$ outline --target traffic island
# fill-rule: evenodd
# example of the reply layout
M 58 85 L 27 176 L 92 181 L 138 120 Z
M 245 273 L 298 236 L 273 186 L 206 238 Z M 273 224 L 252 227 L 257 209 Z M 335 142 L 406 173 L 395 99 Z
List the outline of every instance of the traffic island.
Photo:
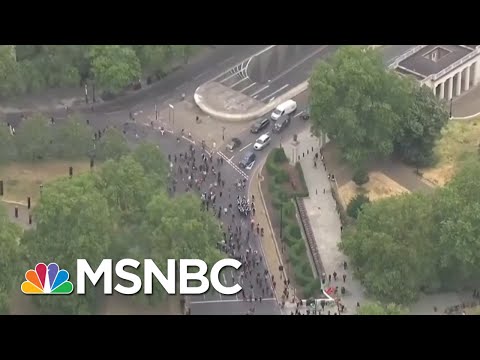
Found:
M 297 167 L 290 165 L 283 149 L 279 148 L 272 151 L 267 158 L 264 173 L 265 180 L 260 184 L 272 225 L 283 262 L 286 266 L 287 275 L 291 282 L 292 287 L 296 290 L 294 295 L 298 299 L 319 298 L 322 294 L 321 281 L 316 275 L 315 264 L 307 247 L 298 218 L 295 204 L 293 200 L 297 197 L 303 197 L 308 196 L 308 191 Z

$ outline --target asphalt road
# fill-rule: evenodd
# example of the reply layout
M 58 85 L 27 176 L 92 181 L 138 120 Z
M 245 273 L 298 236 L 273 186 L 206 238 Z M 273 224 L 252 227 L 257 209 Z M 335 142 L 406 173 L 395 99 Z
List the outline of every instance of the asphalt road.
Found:
M 261 62 L 264 55 L 261 54 L 253 57 L 252 61 L 248 67 L 237 66 L 230 69 L 221 77 L 215 80 L 232 89 L 266 103 L 271 101 L 308 79 L 314 66 L 319 60 L 324 58 L 339 48 L 339 45 L 313 45 L 304 48 L 302 52 L 288 62 L 283 66 L 284 70 L 277 74 L 272 73 L 269 79 L 264 82 L 259 81 L 249 69 L 254 66 L 258 66 L 253 62 Z

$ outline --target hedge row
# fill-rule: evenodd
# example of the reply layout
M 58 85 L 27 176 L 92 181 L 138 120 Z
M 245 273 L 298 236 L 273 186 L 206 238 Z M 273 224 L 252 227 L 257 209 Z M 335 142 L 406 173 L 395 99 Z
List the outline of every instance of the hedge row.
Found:
M 288 161 L 283 148 L 276 148 L 269 155 L 266 162 L 266 168 L 269 175 L 268 189 L 271 194 L 272 204 L 276 217 L 280 218 L 280 208 L 282 208 L 283 218 L 283 240 L 286 245 L 289 260 L 293 268 L 293 274 L 296 284 L 301 287 L 303 295 L 307 298 L 313 297 L 317 295 L 321 292 L 321 286 L 319 280 L 315 278 L 310 263 L 305 242 L 302 237 L 302 233 L 296 217 L 296 208 L 294 202 L 292 201 L 294 197 L 304 197 L 308 196 L 308 192 L 301 167 L 296 165 L 296 167 L 299 172 L 302 183 L 298 191 L 287 193 L 282 185 L 290 181 L 288 172 L 281 165 Z

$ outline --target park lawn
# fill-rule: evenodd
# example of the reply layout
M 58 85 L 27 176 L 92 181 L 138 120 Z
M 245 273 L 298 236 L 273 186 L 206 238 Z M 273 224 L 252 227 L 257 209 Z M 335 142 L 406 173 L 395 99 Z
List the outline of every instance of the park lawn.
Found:
M 372 201 L 377 201 L 377 200 L 393 196 L 397 196 L 405 193 L 409 193 L 410 191 L 382 173 L 383 172 L 373 171 L 369 173 L 369 182 L 361 186 L 357 186 L 352 180 L 339 187 L 339 193 L 345 208 L 354 197 L 359 194 L 364 194 Z
M 436 145 L 434 150 L 439 159 L 438 164 L 434 167 L 423 170 L 423 177 L 438 186 L 443 186 L 454 176 L 459 166 L 466 160 L 474 156 L 478 156 L 480 137 L 480 116 L 470 120 L 454 120 L 449 122 L 442 132 L 442 137 Z
M 23 204 L 27 204 L 27 197 L 31 197 L 32 203 L 34 205 L 40 194 L 40 185 L 45 184 L 61 177 L 67 177 L 69 172 L 69 167 L 72 166 L 74 175 L 90 171 L 89 161 L 65 161 L 53 160 L 44 162 L 30 163 L 16 162 L 0 167 L 0 179 L 4 181 L 4 195 L 3 200 L 7 202 L 18 202 Z

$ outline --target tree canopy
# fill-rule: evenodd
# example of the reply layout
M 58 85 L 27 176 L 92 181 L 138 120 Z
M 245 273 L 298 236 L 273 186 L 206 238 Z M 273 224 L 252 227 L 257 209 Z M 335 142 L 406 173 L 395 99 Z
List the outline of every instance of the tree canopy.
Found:
M 74 273 L 77 258 L 85 258 L 93 267 L 106 258 L 116 259 L 131 258 L 139 260 L 151 259 L 162 269 L 166 269 L 166 261 L 170 258 L 201 258 L 211 265 L 223 256 L 215 246 L 222 237 L 218 220 L 202 210 L 199 198 L 190 194 L 177 195 L 174 199 L 166 192 L 167 163 L 159 149 L 152 145 L 142 145 L 116 160 L 111 159 L 104 163 L 99 171 L 58 180 L 45 186 L 39 204 L 34 210 L 36 229 L 26 232 L 22 240 L 22 248 L 31 264 L 40 259 L 50 259 Z M 100 293 L 87 285 L 86 296 L 52 297 L 40 297 L 33 299 L 44 313 L 91 314 L 97 311 L 103 299 Z M 166 295 L 159 284 L 154 284 L 154 296 L 135 295 L 135 301 L 152 304 L 164 299 Z
M 387 199 L 364 205 L 358 217 L 356 226 L 345 231 L 340 246 L 351 259 L 357 269 L 357 274 L 366 288 L 371 294 L 384 301 L 400 304 L 409 304 L 416 300 L 421 291 L 434 291 L 442 289 L 454 290 L 466 285 L 474 285 L 480 275 L 480 186 L 477 181 L 480 174 L 480 164 L 477 160 L 467 163 L 451 183 L 429 195 L 409 194 Z
M 431 90 L 420 88 L 415 81 L 407 77 L 402 77 L 386 69 L 380 53 L 376 50 L 353 47 L 344 47 L 339 50 L 326 62 L 321 62 L 317 65 L 309 82 L 311 91 L 310 98 L 312 129 L 315 134 L 326 133 L 340 148 L 345 159 L 355 167 L 362 168 L 370 158 L 386 158 L 396 151 L 404 159 L 414 164 L 427 165 L 433 161 L 432 148 L 448 118 L 446 111 L 437 101 Z
M 4 98 L 56 87 L 79 87 L 84 83 L 94 80 L 100 89 L 115 94 L 120 92 L 133 82 L 139 79 L 142 73 L 146 76 L 155 75 L 159 73 L 163 76 L 174 68 L 176 64 L 180 65 L 187 62 L 190 57 L 200 46 L 193 45 L 59 45 L 1 45 L 0 50 L 0 76 L 2 80 L 0 87 L 0 98 Z
M 360 306 L 357 311 L 357 315 L 403 315 L 407 314 L 407 309 L 403 308 L 403 307 L 396 304 L 392 303 L 385 305 L 378 303 L 367 303 Z

